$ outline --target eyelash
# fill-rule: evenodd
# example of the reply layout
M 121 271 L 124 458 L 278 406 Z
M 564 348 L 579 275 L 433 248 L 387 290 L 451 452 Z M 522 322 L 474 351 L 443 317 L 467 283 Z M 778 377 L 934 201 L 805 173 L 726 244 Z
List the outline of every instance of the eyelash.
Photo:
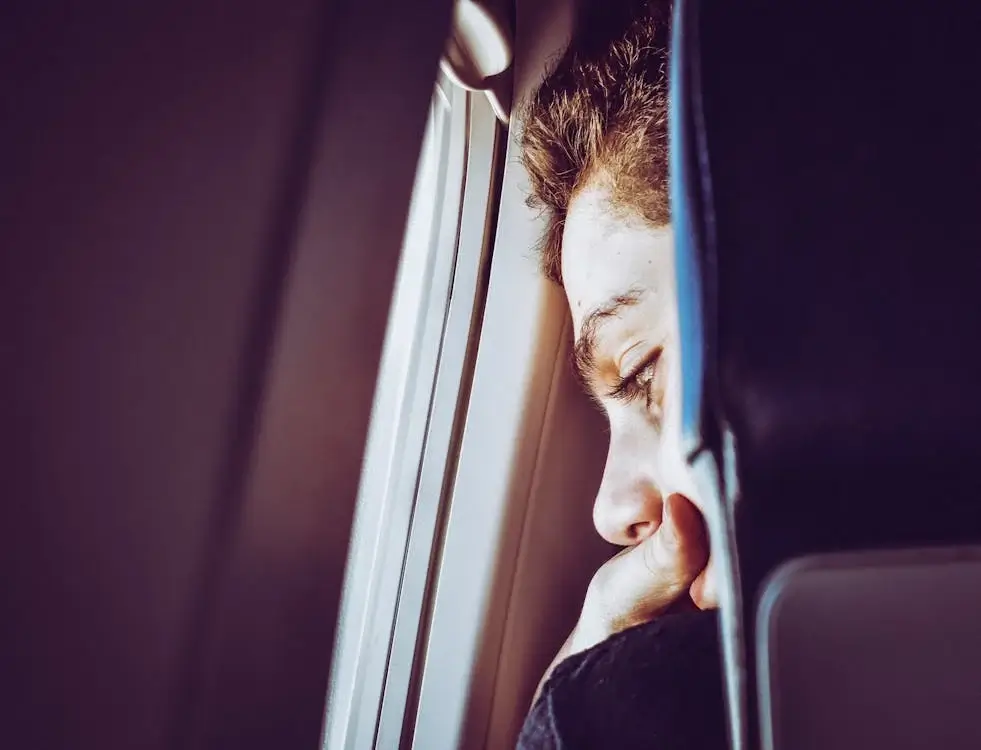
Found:
M 657 368 L 663 349 L 657 348 L 652 355 L 624 377 L 619 378 L 609 394 L 614 398 L 630 401 L 642 396 L 646 398 L 647 406 L 650 407 L 651 395 L 651 388 L 657 373 Z M 650 376 L 647 380 L 646 384 L 641 382 L 640 377 L 648 369 L 652 370 Z

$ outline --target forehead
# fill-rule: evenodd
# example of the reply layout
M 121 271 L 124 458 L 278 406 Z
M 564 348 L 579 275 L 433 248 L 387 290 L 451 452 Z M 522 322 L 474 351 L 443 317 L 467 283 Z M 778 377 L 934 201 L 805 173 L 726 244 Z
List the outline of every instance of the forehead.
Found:
M 575 196 L 568 209 L 562 237 L 562 276 L 576 331 L 580 328 L 584 318 L 616 297 L 638 290 L 663 298 L 673 287 L 673 263 L 671 228 L 653 228 L 634 213 L 611 206 L 608 191 L 601 187 L 587 186 Z

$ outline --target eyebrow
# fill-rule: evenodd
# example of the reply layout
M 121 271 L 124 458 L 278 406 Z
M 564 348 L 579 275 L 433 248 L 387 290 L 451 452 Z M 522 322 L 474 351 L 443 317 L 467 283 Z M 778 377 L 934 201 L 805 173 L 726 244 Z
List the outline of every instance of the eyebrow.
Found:
M 639 289 L 632 289 L 624 293 L 613 297 L 587 314 L 580 325 L 572 353 L 572 361 L 573 369 L 582 386 L 590 392 L 590 380 L 596 375 L 597 343 L 599 331 L 607 321 L 618 316 L 623 309 L 636 304 L 644 292 Z

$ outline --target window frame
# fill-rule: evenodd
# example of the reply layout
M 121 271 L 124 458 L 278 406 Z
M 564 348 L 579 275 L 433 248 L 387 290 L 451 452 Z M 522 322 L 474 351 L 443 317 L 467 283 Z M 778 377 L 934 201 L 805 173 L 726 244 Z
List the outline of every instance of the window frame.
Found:
M 433 112 L 442 102 L 449 106 L 441 152 L 438 206 L 425 284 L 417 309 L 408 311 L 399 296 L 419 270 L 401 262 L 373 409 L 345 581 L 327 709 L 323 747 L 351 750 L 398 747 L 411 736 L 421 665 L 421 645 L 427 633 L 432 587 L 448 500 L 479 331 L 501 171 L 500 146 L 506 137 L 486 97 L 461 89 L 442 76 L 437 81 L 424 149 L 431 147 Z M 421 197 L 414 192 L 410 220 Z M 410 326 L 404 318 L 407 312 L 416 314 Z M 412 337 L 406 357 L 406 332 Z

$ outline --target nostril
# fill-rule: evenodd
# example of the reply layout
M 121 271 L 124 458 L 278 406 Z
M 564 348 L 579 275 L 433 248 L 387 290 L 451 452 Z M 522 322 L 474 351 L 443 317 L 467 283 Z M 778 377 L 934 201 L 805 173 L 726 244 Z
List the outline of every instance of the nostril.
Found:
M 657 529 L 657 525 L 650 521 L 644 521 L 631 524 L 626 531 L 626 536 L 628 537 L 630 545 L 635 545 L 645 540 L 654 534 Z

